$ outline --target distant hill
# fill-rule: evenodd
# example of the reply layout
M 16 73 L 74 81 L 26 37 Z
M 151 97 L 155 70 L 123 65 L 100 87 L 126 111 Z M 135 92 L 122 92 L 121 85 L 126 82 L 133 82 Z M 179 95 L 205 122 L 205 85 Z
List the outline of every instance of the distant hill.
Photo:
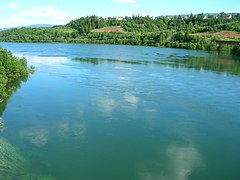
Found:
M 34 24 L 27 27 L 36 28 L 49 27 L 53 27 L 55 25 L 47 24 Z
M 22 27 L 27 28 L 45 28 L 49 27 L 49 28 L 54 26 L 55 25 L 47 24 L 32 24 L 34 25 L 26 26 L 18 26 L 14 27 L 0 28 L 0 32 L 1 30 L 5 30 L 17 28 L 24 28 Z

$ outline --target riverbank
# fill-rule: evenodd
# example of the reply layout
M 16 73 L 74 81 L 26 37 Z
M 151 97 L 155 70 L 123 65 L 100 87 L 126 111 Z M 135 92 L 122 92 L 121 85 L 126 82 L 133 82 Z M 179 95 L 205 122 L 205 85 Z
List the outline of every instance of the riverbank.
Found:
M 180 16 L 169 17 L 165 16 L 155 17 L 142 17 L 140 16 L 126 17 L 121 20 L 117 20 L 116 18 L 106 19 L 96 16 L 84 17 L 71 21 L 67 25 L 56 26 L 49 28 L 18 28 L 0 31 L 0 42 L 41 42 L 45 43 L 56 42 L 70 43 L 107 44 L 130 45 L 150 46 L 176 48 L 204 50 L 224 52 L 231 52 L 236 55 L 240 54 L 238 45 L 224 44 L 219 45 L 215 41 L 233 41 L 240 42 L 240 27 L 239 23 L 240 19 L 240 15 L 237 13 L 228 14 L 224 13 L 219 14 L 214 16 L 210 14 L 204 14 Z
M 10 52 L 0 47 L 0 116 L 1 116 L 6 106 L 6 99 L 20 86 L 21 82 L 26 81 L 28 77 L 28 74 L 34 72 L 33 67 L 29 69 L 27 66 L 27 60 L 24 58 L 20 58 L 16 57 Z

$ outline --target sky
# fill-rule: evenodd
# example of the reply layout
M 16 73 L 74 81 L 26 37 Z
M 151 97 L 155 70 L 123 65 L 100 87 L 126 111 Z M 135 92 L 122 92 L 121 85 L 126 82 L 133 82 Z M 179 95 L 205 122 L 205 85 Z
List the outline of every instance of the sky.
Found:
M 148 15 L 154 17 L 164 15 L 194 14 L 202 13 L 236 12 L 240 13 L 240 0 L 12 0 L 0 0 L 0 28 L 20 26 L 25 26 L 35 24 L 49 24 L 58 25 L 65 24 L 74 19 L 94 15 L 105 17 L 130 16 L 134 14 L 144 16 Z

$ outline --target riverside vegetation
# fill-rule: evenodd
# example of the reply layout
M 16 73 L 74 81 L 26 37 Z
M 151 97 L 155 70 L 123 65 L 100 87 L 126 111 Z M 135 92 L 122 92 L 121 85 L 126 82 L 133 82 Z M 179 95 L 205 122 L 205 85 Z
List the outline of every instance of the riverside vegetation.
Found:
M 22 81 L 26 81 L 29 73 L 33 73 L 34 70 L 33 67 L 29 68 L 27 68 L 27 62 L 25 58 L 20 58 L 16 57 L 10 52 L 0 47 L 0 115 L 1 117 L 3 111 L 5 108 L 6 104 L 6 100 L 20 85 Z
M 0 47 L 0 134 L 7 128 L 4 125 L 4 121 L 1 117 L 6 107 L 7 100 L 10 96 L 20 85 L 22 81 L 26 81 L 29 73 L 33 73 L 33 67 L 27 69 L 27 62 L 25 58 L 20 58 L 16 57 L 10 52 Z M 0 179 L 36 179 L 36 175 L 31 173 L 26 170 L 27 161 L 21 153 L 18 148 L 12 145 L 8 140 L 1 136 L 0 137 Z
M 50 27 L 52 28 L 18 28 L 6 30 L 0 32 L 0 41 L 7 42 L 55 42 L 78 43 L 114 44 L 135 45 L 181 48 L 188 49 L 210 50 L 214 50 L 230 52 L 235 55 L 240 55 L 240 45 L 224 45 L 218 46 L 215 42 L 216 40 L 235 41 L 240 42 L 240 13 L 235 13 L 227 14 L 223 12 L 219 14 L 204 14 L 180 16 L 174 16 L 170 17 L 166 16 L 162 16 L 153 18 L 148 16 L 144 17 L 139 16 L 125 17 L 120 20 L 117 18 L 102 18 L 97 16 L 83 17 L 72 21 L 65 25 Z

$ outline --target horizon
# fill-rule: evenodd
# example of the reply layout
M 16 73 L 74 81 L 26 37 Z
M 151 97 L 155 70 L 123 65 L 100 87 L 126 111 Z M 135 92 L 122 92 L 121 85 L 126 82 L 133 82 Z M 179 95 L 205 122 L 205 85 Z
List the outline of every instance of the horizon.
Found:
M 213 0 L 212 1 L 202 0 L 202 2 L 193 2 L 189 0 L 183 0 L 180 2 L 176 0 L 171 0 L 162 2 L 155 0 L 98 0 L 92 0 L 81 2 L 76 2 L 72 0 L 64 1 L 50 0 L 40 0 L 42 1 L 34 0 L 30 1 L 24 0 L 19 0 L 10 2 L 7 0 L 2 0 L 0 3 L 0 10 L 1 14 L 0 23 L 0 28 L 6 28 L 22 26 L 29 26 L 35 24 L 65 25 L 72 20 L 83 17 L 94 15 L 105 18 L 109 17 L 130 16 L 136 15 L 153 17 L 162 16 L 187 15 L 191 14 L 218 14 L 222 12 L 229 13 L 240 13 L 240 4 L 234 0 L 224 0 L 220 2 Z

